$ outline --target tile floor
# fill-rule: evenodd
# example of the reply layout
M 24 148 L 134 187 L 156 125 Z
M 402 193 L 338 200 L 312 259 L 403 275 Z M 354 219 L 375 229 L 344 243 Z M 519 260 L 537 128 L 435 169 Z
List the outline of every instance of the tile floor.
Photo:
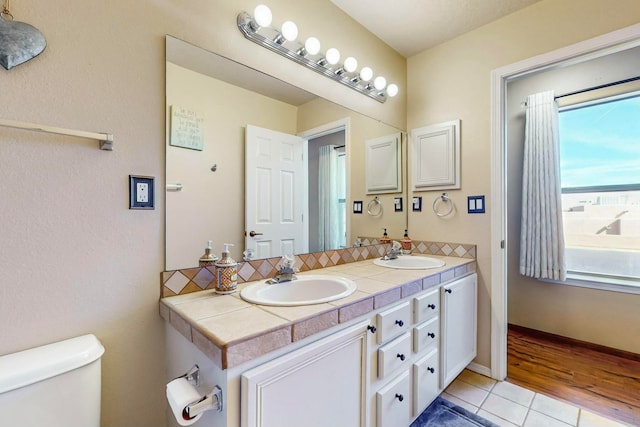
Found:
M 443 393 L 442 397 L 503 427 L 622 427 L 627 425 L 607 419 L 596 414 L 507 382 L 499 382 L 466 369 Z

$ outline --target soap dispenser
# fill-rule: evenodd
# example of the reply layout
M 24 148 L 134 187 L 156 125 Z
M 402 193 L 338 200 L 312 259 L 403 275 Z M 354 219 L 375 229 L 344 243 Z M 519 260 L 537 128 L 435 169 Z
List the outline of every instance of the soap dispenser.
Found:
M 215 262 L 217 277 L 217 283 L 215 292 L 219 294 L 230 294 L 235 292 L 237 287 L 237 262 L 230 257 L 229 246 L 234 246 L 231 244 L 225 243 L 222 253 L 222 257 L 219 261 Z
M 205 253 L 200 257 L 199 262 L 199 267 L 215 266 L 214 265 L 216 260 L 217 262 L 218 258 L 218 257 L 213 254 L 212 251 L 212 241 L 208 239 L 208 245 L 205 249 Z
M 387 229 L 385 227 L 384 229 L 383 236 L 379 239 L 379 243 L 382 244 L 391 243 L 391 239 L 389 237 L 387 233 Z
M 408 231 L 409 230 L 405 229 L 403 238 L 401 241 L 403 254 L 406 255 L 410 254 L 412 249 L 412 240 L 408 235 Z

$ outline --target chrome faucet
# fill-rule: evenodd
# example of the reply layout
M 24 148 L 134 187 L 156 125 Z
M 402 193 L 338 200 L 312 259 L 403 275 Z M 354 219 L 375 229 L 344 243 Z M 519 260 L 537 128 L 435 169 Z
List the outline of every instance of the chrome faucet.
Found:
M 398 255 L 401 255 L 402 253 L 401 249 L 392 248 L 388 249 L 390 250 L 380 259 L 385 260 L 390 260 L 397 259 Z
M 390 260 L 397 259 L 399 255 L 402 255 L 402 247 L 400 243 L 396 241 L 393 241 L 390 248 L 387 252 L 381 259 L 384 260 Z
M 278 283 L 288 282 L 296 279 L 295 273 L 297 272 L 294 268 L 294 257 L 283 256 L 281 264 L 277 267 L 278 270 L 274 277 L 268 280 L 267 283 L 273 284 Z

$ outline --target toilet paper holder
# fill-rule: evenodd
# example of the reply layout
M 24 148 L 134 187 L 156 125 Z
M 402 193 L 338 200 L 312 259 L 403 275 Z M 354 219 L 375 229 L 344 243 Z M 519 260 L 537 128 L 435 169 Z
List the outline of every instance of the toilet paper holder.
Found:
M 189 418 L 193 418 L 206 411 L 214 409 L 218 412 L 221 412 L 223 408 L 222 389 L 217 385 L 212 388 L 211 392 L 203 396 L 200 400 L 193 402 L 186 406 L 184 410 Z M 176 378 L 184 378 L 188 381 L 196 386 L 200 386 L 200 372 L 199 367 L 197 364 L 184 374 Z

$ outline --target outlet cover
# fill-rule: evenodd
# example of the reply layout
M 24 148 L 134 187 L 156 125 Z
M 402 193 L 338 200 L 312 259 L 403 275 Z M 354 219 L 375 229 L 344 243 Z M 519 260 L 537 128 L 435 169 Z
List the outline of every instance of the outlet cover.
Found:
M 129 175 L 129 182 L 130 198 L 129 209 L 154 209 L 154 177 L 147 176 Z

